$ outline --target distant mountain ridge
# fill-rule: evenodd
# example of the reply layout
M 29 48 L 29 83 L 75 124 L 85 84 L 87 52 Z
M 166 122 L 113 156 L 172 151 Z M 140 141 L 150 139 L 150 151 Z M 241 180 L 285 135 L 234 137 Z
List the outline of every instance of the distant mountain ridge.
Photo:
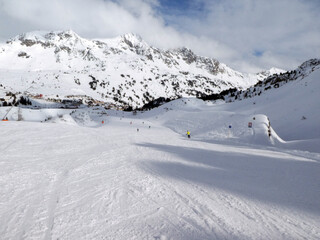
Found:
M 18 92 L 27 92 L 31 95 L 42 94 L 45 99 L 79 98 L 88 98 L 126 108 L 139 108 L 160 98 L 171 99 L 193 96 L 197 97 L 220 93 L 224 90 L 232 88 L 245 89 L 275 73 L 285 72 L 279 69 L 273 69 L 256 74 L 244 74 L 230 68 L 216 59 L 198 56 L 189 49 L 184 48 L 169 50 L 162 50 L 148 45 L 140 36 L 133 34 L 127 34 L 113 39 L 99 40 L 90 40 L 82 38 L 72 31 L 61 31 L 59 32 L 32 32 L 23 34 L 9 40 L 4 45 L 0 45 L 0 82 L 7 91 Z
M 316 71 L 320 71 L 320 59 L 310 59 L 299 66 L 297 69 L 283 73 L 277 74 L 272 75 L 261 81 L 260 81 L 253 86 L 245 90 L 239 90 L 235 88 L 230 88 L 232 89 L 225 90 L 218 94 L 214 94 L 210 96 L 203 96 L 202 99 L 207 100 L 215 100 L 222 99 L 228 102 L 233 102 L 237 100 L 242 100 L 247 98 L 251 98 L 257 96 L 259 96 L 269 90 L 278 88 L 283 86 L 287 83 L 298 80 L 302 80 L 313 72 Z

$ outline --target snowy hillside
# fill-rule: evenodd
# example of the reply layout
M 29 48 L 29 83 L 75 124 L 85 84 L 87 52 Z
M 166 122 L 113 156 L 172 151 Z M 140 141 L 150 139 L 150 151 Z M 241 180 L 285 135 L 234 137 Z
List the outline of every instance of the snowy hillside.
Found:
M 231 93 L 224 96 L 224 99 L 229 102 L 231 101 L 240 100 L 253 97 L 262 94 L 266 91 L 271 89 L 278 88 L 292 81 L 302 81 L 312 73 L 320 71 L 320 59 L 310 59 L 302 64 L 296 69 L 292 71 L 284 72 L 286 73 L 275 74 L 266 78 L 262 81 L 260 81 L 253 86 L 243 91 L 242 90 L 238 91 L 234 91 Z M 305 83 L 307 86 L 307 79 Z
M 158 98 L 175 99 L 181 97 L 208 95 L 231 88 L 244 89 L 273 74 L 284 71 L 277 69 L 273 69 L 256 74 L 244 74 L 233 70 L 217 60 L 195 55 L 190 49 L 184 48 L 164 51 L 150 46 L 137 35 L 129 34 L 113 39 L 99 40 L 88 40 L 80 37 L 71 31 L 63 32 L 33 32 L 24 34 L 9 40 L 6 44 L 0 45 L 0 83 L 7 91 L 29 93 L 30 97 L 42 94 L 45 99 L 51 99 L 61 100 L 67 97 L 81 100 L 91 98 L 95 100 L 118 105 L 124 107 L 140 107 Z
M 134 113 L 96 108 L 68 109 L 43 109 L 13 108 L 8 115 L 9 122 L 0 122 L 1 133 L 0 142 L 1 149 L 0 162 L 0 237 L 6 239 L 182 239 L 320 239 L 320 210 L 319 206 L 320 170 L 319 128 L 320 114 L 316 107 L 319 102 L 319 71 L 314 71 L 302 81 L 291 82 L 282 87 L 251 99 L 229 103 L 204 101 L 192 98 L 175 100 L 151 111 Z M 1 107 L 0 114 L 4 114 L 10 107 Z M 187 130 L 191 131 L 191 140 L 184 136 Z M 289 136 L 294 136 L 295 141 L 290 141 Z M 302 111 L 307 119 L 301 119 Z M 248 122 L 252 122 L 252 128 L 248 128 Z M 20 116 L 22 121 L 14 121 Z M 299 97 L 299 101 L 294 100 L 295 96 Z M 267 136 L 270 128 L 271 136 Z

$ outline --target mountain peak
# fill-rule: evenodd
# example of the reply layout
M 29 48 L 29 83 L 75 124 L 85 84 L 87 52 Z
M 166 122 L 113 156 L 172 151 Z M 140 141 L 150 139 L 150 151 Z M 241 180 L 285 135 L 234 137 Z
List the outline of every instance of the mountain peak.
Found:
M 81 39 L 81 37 L 71 30 L 67 30 L 65 31 L 53 31 L 49 32 L 45 31 L 34 31 L 21 34 L 7 41 L 7 43 L 16 42 L 14 41 L 19 41 L 28 46 L 30 46 L 38 42 L 48 42 L 46 41 L 55 42 L 67 40 L 77 41 L 77 40 Z
M 144 41 L 140 35 L 133 33 L 129 33 L 125 34 L 120 37 L 123 42 L 126 43 L 129 47 L 134 48 L 149 48 L 149 45 Z
M 232 69 L 212 58 L 199 56 L 188 48 L 183 48 L 166 51 L 151 47 L 137 34 L 129 33 L 116 38 L 99 41 L 82 38 L 72 31 L 36 32 L 31 32 L 20 35 L 0 49 L 0 68 L 19 72 L 22 70 L 28 73 L 23 76 L 35 86 L 41 86 L 42 92 L 47 91 L 45 95 L 50 96 L 53 91 L 60 96 L 76 95 L 83 93 L 100 101 L 106 101 L 124 106 L 130 106 L 134 108 L 140 107 L 161 97 L 168 99 L 173 99 L 184 96 L 205 96 L 217 93 L 229 88 L 245 88 L 268 76 L 246 76 Z M 7 87 L 11 85 L 7 82 Z M 17 88 L 13 85 L 12 89 Z
M 142 37 L 139 35 L 135 33 L 129 33 L 122 35 L 122 38 L 125 39 L 132 41 L 139 42 L 143 42 Z
M 57 31 L 51 32 L 46 34 L 45 37 L 48 39 L 56 39 L 54 38 L 59 37 L 61 39 L 80 39 L 81 37 L 73 31 L 71 30 L 68 30 L 64 31 Z

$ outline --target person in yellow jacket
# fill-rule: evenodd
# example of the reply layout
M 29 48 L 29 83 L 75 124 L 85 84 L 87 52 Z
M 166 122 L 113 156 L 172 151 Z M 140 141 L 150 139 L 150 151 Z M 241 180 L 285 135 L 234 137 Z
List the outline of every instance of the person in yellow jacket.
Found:
M 190 138 L 190 132 L 188 130 L 187 133 L 188 138 Z

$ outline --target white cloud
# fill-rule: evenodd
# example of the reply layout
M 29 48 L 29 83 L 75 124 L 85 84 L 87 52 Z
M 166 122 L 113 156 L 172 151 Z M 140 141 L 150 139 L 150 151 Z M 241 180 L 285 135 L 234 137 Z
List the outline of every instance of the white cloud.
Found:
M 317 15 L 320 8 L 318 1 L 312 0 L 272 0 L 266 1 L 260 0 L 226 1 L 214 0 L 195 0 L 190 2 L 191 9 L 185 9 L 185 15 L 169 16 L 159 10 L 161 0 L 54 0 L 0 0 L 0 39 L 9 38 L 20 33 L 35 30 L 59 30 L 72 29 L 80 35 L 89 38 L 102 38 L 113 37 L 130 32 L 138 33 L 148 42 L 156 46 L 167 49 L 182 46 L 187 46 L 199 54 L 215 58 L 238 70 L 245 71 L 256 71 L 274 66 L 291 69 L 311 57 L 320 57 L 320 23 L 317 19 Z
M 319 57 L 320 53 L 320 23 L 317 19 L 320 8 L 320 2 L 307 0 L 271 0 L 267 1 L 257 0 L 249 0 L 237 1 L 229 0 L 219 1 L 197 0 L 205 5 L 206 12 L 204 17 L 202 16 L 195 20 L 187 17 L 175 20 L 188 27 L 186 30 L 195 34 L 206 36 L 224 44 L 238 53 L 233 58 L 225 59 L 237 67 L 241 61 L 246 61 L 246 63 L 259 68 L 270 67 L 279 63 L 278 67 L 289 68 L 293 67 L 305 60 L 312 57 Z M 257 51 L 263 53 L 260 57 L 253 54 Z

